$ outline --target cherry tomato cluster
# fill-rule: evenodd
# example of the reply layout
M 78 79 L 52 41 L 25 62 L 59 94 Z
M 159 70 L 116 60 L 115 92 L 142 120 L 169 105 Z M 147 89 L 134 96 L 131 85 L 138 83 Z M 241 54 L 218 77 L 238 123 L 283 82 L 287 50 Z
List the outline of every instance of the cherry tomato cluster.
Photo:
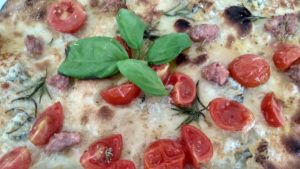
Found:
M 201 164 L 209 162 L 213 155 L 213 147 L 211 142 L 209 138 L 202 132 L 198 129 L 190 125 L 186 125 L 181 127 L 180 138 L 177 140 L 165 139 L 161 139 L 154 142 L 149 145 L 144 153 L 144 169 L 153 169 L 170 168 L 183 169 L 187 165 L 191 165 L 195 168 L 199 168 Z
M 118 134 L 116 134 L 103 139 L 101 139 L 91 144 L 81 157 L 80 160 L 81 165 L 86 169 L 135 169 L 135 166 L 133 162 L 128 160 L 120 160 L 122 150 L 123 146 L 123 142 L 122 135 Z

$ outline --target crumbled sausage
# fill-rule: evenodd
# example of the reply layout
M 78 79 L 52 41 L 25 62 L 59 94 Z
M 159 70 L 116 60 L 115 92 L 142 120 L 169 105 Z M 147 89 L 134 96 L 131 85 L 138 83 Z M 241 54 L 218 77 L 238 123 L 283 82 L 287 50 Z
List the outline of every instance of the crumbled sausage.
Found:
M 218 36 L 220 31 L 218 26 L 217 25 L 201 24 L 200 25 L 196 25 L 191 28 L 190 33 L 189 33 L 192 40 L 196 42 L 211 42 L 215 40 Z
M 38 56 L 36 55 L 41 55 L 43 52 L 43 41 L 40 39 L 32 35 L 27 35 L 25 39 L 25 44 L 27 51 L 33 55 Z
M 229 76 L 229 72 L 225 66 L 218 62 L 215 62 L 208 65 L 203 68 L 201 74 L 202 72 L 202 77 L 207 80 L 210 81 L 214 82 L 222 86 L 223 85 L 225 84 Z
M 296 15 L 294 14 L 287 14 L 283 15 L 279 15 L 267 20 L 264 26 L 265 26 L 265 30 L 275 37 L 278 38 L 282 38 L 290 35 L 294 35 L 296 33 L 298 25 L 298 20 Z

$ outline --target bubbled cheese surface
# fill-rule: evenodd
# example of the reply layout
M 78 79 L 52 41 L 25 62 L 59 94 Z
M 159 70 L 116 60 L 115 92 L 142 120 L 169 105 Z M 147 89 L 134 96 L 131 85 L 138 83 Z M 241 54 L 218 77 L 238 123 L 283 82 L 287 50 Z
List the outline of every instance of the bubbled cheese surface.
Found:
M 8 71 L 17 64 L 23 65 L 22 71 L 27 71 L 28 78 L 24 83 L 9 81 L 10 86 L 9 90 L 0 90 L 0 156 L 17 146 L 27 145 L 33 154 L 32 169 L 81 169 L 79 159 L 84 150 L 93 142 L 98 139 L 114 133 L 119 133 L 123 135 L 124 143 L 122 158 L 134 161 L 138 169 L 143 169 L 143 153 L 148 144 L 157 139 L 168 138 L 178 138 L 179 132 L 176 128 L 187 117 L 176 114 L 171 108 L 168 97 L 147 97 L 144 102 L 140 99 L 127 106 L 109 106 L 99 95 L 100 91 L 119 83 L 120 78 L 81 81 L 75 80 L 71 88 L 65 92 L 59 92 L 49 86 L 53 99 L 45 97 L 39 105 L 38 109 L 39 113 L 56 101 L 61 101 L 64 109 L 65 117 L 63 130 L 81 132 L 83 142 L 63 152 L 49 155 L 26 140 L 13 140 L 4 130 L 16 115 L 12 114 L 3 113 L 12 107 L 11 100 L 17 97 L 16 93 L 32 83 L 38 78 L 44 75 L 45 71 L 38 68 L 37 63 L 47 63 L 48 74 L 55 74 L 59 65 L 65 58 L 64 51 L 67 44 L 81 38 L 95 36 L 115 36 L 117 29 L 114 13 L 100 13 L 97 8 L 92 8 L 89 4 L 89 0 L 78 0 L 86 9 L 88 16 L 87 22 L 83 29 L 73 35 L 58 33 L 48 27 L 46 21 L 41 20 L 37 21 L 22 15 L 30 15 L 30 10 L 23 13 L 18 11 L 24 4 L 23 0 L 13 0 L 7 7 L 11 12 L 8 17 L 1 16 L 0 29 L 0 83 L 7 82 L 6 76 L 18 78 L 22 72 L 15 71 L 15 75 Z M 202 119 L 198 122 L 191 123 L 199 128 L 211 139 L 214 146 L 214 155 L 210 163 L 201 165 L 203 169 L 251 169 L 262 168 L 253 158 L 249 159 L 243 167 L 235 157 L 236 152 L 243 151 L 248 148 L 254 156 L 257 145 L 262 138 L 270 143 L 269 160 L 282 167 L 290 160 L 295 160 L 283 148 L 279 137 L 289 132 L 291 116 L 295 113 L 299 105 L 300 94 L 298 88 L 289 80 L 285 74 L 277 70 L 272 62 L 273 46 L 274 41 L 269 34 L 263 31 L 264 20 L 260 20 L 254 23 L 251 35 L 241 39 L 237 36 L 236 30 L 231 26 L 225 23 L 222 13 L 225 8 L 231 5 L 238 5 L 242 2 L 227 0 L 214 0 L 213 8 L 205 13 L 201 10 L 192 16 L 195 21 L 191 24 L 199 24 L 203 23 L 218 24 L 220 28 L 220 36 L 216 41 L 201 47 L 201 51 L 197 50 L 201 44 L 195 43 L 187 53 L 191 57 L 195 57 L 204 52 L 208 54 L 208 60 L 202 65 L 187 64 L 179 66 L 176 70 L 191 76 L 195 82 L 199 80 L 199 95 L 205 106 L 215 97 L 233 97 L 235 92 L 227 91 L 201 78 L 201 69 L 204 65 L 217 61 L 227 65 L 237 56 L 248 53 L 260 55 L 268 61 L 271 67 L 271 79 L 265 84 L 253 89 L 244 89 L 244 105 L 252 111 L 256 119 L 253 127 L 247 132 L 227 132 L 216 127 L 206 111 L 206 122 Z M 278 129 L 268 127 L 260 110 L 260 104 L 264 95 L 272 91 L 284 102 L 284 115 L 286 123 L 285 127 Z M 298 7 L 290 4 L 286 7 L 279 7 L 279 3 L 271 0 L 245 0 L 243 4 L 247 6 L 255 15 L 270 16 L 297 11 Z M 176 0 L 127 0 L 128 8 L 141 15 L 144 19 L 151 15 L 153 10 L 166 11 L 180 2 Z M 24 45 L 24 36 L 32 34 L 43 39 L 46 47 L 42 57 L 36 58 L 32 57 L 28 54 Z M 180 17 L 171 17 L 163 16 L 159 17 L 153 16 L 153 22 L 158 23 L 156 34 L 161 35 L 174 32 L 173 23 Z M 100 108 L 105 105 L 113 110 L 112 119 L 105 119 L 98 113 Z M 231 48 L 226 47 L 227 39 L 229 35 L 235 36 L 236 40 L 232 42 Z M 297 35 L 286 40 L 291 43 L 298 44 L 300 31 Z M 32 111 L 32 106 L 28 103 L 18 103 L 25 104 L 27 111 Z M 188 3 L 195 3 L 195 0 L 189 0 Z

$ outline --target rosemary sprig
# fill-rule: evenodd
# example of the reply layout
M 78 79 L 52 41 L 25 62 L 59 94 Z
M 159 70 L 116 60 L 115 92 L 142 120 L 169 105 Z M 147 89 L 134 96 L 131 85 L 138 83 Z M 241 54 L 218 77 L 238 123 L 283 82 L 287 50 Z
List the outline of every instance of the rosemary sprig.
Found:
M 180 0 L 180 2 L 175 6 L 169 10 L 164 13 L 165 16 L 180 16 L 190 20 L 191 20 L 195 21 L 194 20 L 190 15 L 191 15 L 193 11 L 192 10 L 188 8 L 188 3 L 184 0 Z
M 31 121 L 32 119 L 32 117 L 27 113 L 28 112 L 22 111 L 26 114 L 27 118 L 24 122 L 20 123 L 17 123 L 17 127 L 15 128 L 10 131 L 6 132 L 6 134 L 11 134 L 17 131 L 25 125 L 26 123 Z M 13 111 L 18 110 L 23 110 L 21 109 L 16 109 Z
M 192 104 L 192 106 L 188 108 L 181 107 L 171 108 L 173 110 L 178 112 L 177 115 L 187 115 L 187 118 L 183 121 L 181 123 L 176 129 L 178 129 L 182 126 L 186 124 L 188 124 L 194 121 L 196 121 L 196 122 L 200 120 L 200 116 L 201 117 L 205 120 L 205 113 L 208 109 L 208 107 L 203 104 L 200 99 L 197 91 L 196 98 Z M 198 81 L 196 85 L 197 90 L 198 89 L 199 81 Z M 202 108 L 200 110 L 198 105 L 199 103 Z
M 34 97 L 38 92 L 39 94 L 39 103 L 41 102 L 43 95 L 44 97 L 45 92 L 51 100 L 52 98 L 50 94 L 46 85 L 47 73 L 47 71 L 46 70 L 45 76 L 41 77 L 37 82 L 35 85 L 33 85 L 27 89 L 17 92 L 17 94 L 26 93 L 29 91 L 31 91 L 30 93 L 26 95 L 15 99 L 11 101 L 12 103 L 18 101 L 29 101 L 33 103 L 34 107 L 35 117 L 37 116 L 37 102 L 34 98 Z

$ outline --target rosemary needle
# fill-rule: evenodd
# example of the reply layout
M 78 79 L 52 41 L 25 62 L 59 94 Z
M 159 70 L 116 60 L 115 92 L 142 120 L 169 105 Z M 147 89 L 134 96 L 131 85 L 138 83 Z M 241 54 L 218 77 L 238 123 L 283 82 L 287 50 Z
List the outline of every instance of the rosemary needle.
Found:
M 202 117 L 205 119 L 205 115 L 204 113 L 208 110 L 207 106 L 204 106 L 204 105 L 201 101 L 198 95 L 198 93 L 197 91 L 196 98 L 192 104 L 192 106 L 187 108 L 185 107 L 178 107 L 170 108 L 173 110 L 178 112 L 177 115 L 187 115 L 186 119 L 180 123 L 180 125 L 175 129 L 179 129 L 182 125 L 188 124 L 194 121 L 199 121 L 201 116 Z M 196 85 L 197 90 L 198 89 L 199 81 L 198 81 Z M 199 109 L 198 104 L 200 104 L 202 108 L 203 109 Z

